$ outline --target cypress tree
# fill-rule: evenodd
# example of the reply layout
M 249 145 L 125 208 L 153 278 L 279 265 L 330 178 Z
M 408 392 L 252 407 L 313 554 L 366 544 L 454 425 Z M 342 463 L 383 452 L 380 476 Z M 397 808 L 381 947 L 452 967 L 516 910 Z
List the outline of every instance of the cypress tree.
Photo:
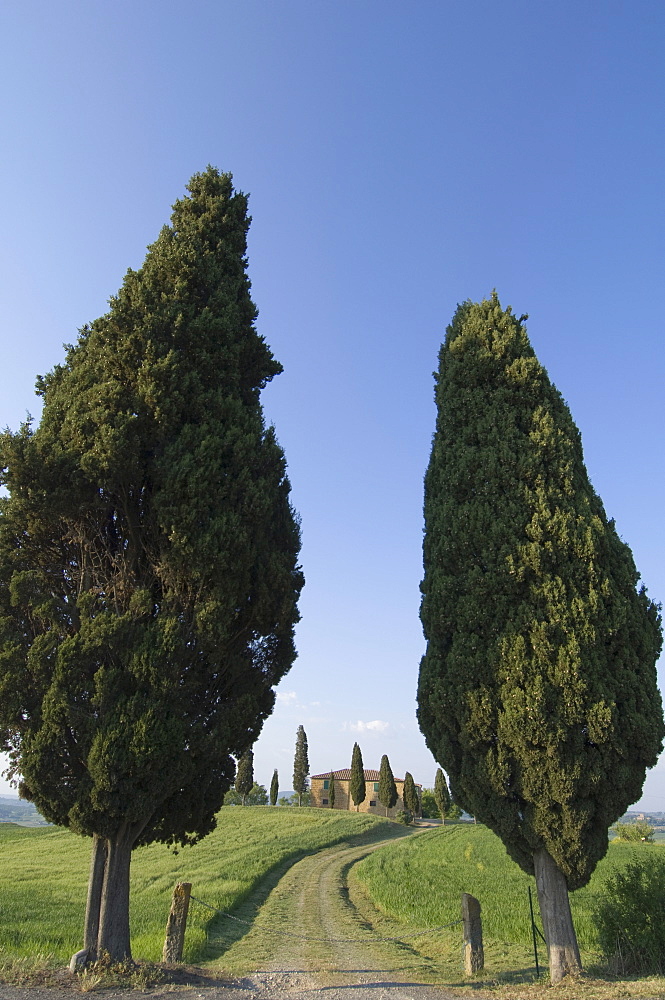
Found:
M 233 190 L 231 176 L 212 169 L 194 176 L 138 272 L 130 270 L 108 313 L 84 328 L 62 364 L 37 382 L 45 403 L 41 422 L 0 436 L 0 477 L 9 495 L 0 501 L 0 733 L 21 779 L 20 791 L 51 821 L 94 839 L 84 938 L 91 957 L 103 949 L 116 961 L 129 957 L 129 869 L 132 849 L 146 843 L 189 844 L 208 834 L 236 771 L 233 759 L 253 745 L 274 705 L 273 688 L 294 660 L 293 632 L 302 577 L 297 562 L 300 530 L 290 504 L 284 457 L 272 429 L 264 426 L 259 392 L 281 368 L 254 327 L 256 313 L 246 272 L 247 198 Z
M 334 810 L 335 802 L 335 782 L 334 773 L 332 770 L 330 773 L 329 785 L 330 783 L 329 794 L 329 807 Z
M 386 816 L 388 815 L 388 811 L 395 806 L 398 797 L 396 785 L 387 755 L 384 754 L 381 759 L 379 774 L 379 787 L 378 796 L 379 800 L 386 810 Z
M 441 768 L 437 768 L 435 779 L 434 794 L 437 806 L 441 816 L 443 825 L 445 825 L 445 820 L 446 816 L 450 810 L 451 802 L 450 794 L 444 774 Z
M 272 778 L 270 788 L 270 805 L 274 806 L 277 804 L 279 788 L 278 772 L 275 768 Z
M 448 772 L 453 799 L 499 835 L 512 858 L 536 878 L 553 982 L 580 965 L 579 954 L 569 911 L 567 890 L 584 886 L 607 849 L 607 830 L 640 795 L 647 768 L 656 764 L 664 732 L 655 665 L 662 641 L 658 609 L 640 588 L 630 548 L 621 540 L 588 479 L 578 431 L 566 405 L 534 355 L 523 321 L 502 308 L 495 294 L 487 301 L 459 306 L 441 349 L 436 379 L 437 425 L 425 485 L 424 577 L 421 616 L 427 641 L 418 687 L 419 723 L 431 750 Z
M 364 771 L 363 761 L 360 748 L 357 742 L 353 746 L 351 765 L 351 772 L 349 786 L 349 791 L 350 797 L 356 807 L 357 812 L 360 805 L 366 798 L 366 785 Z
M 253 762 L 253 750 L 247 750 L 240 757 L 238 764 L 235 782 L 235 788 L 237 792 L 241 797 L 243 807 L 246 803 L 246 799 L 252 790 L 254 785 Z
M 420 811 L 420 802 L 414 780 L 410 772 L 406 772 L 404 780 L 403 791 L 403 798 L 405 809 L 409 811 L 414 817 L 418 815 Z
M 307 789 L 307 777 L 309 773 L 308 748 L 307 739 L 304 727 L 300 725 L 297 731 L 296 745 L 294 759 L 293 783 L 295 792 L 298 796 L 298 805 L 302 806 L 302 797 Z

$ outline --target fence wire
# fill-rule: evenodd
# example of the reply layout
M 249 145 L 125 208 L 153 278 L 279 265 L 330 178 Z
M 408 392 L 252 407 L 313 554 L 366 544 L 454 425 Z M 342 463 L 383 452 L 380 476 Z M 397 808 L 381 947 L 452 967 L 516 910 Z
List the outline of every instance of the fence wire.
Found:
M 267 927 L 261 927 L 262 931 L 279 936 L 320 943 L 367 943 L 367 938 L 344 939 L 312 937 L 278 930 Z M 394 942 L 412 938 L 422 937 L 429 934 L 461 924 L 464 920 L 460 919 L 450 923 L 432 928 L 428 928 L 419 932 L 393 937 L 386 937 L 374 936 L 381 941 Z M 255 926 L 253 921 L 248 921 L 225 912 L 191 895 L 190 899 L 224 917 L 247 926 Z

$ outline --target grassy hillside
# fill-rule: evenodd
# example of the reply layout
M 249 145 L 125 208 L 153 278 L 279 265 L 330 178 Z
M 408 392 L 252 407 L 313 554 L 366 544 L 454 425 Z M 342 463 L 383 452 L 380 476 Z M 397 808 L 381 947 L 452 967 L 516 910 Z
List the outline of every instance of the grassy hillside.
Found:
M 221 811 L 217 830 L 198 845 L 175 853 L 158 844 L 136 850 L 132 860 L 131 945 L 135 957 L 160 961 L 172 890 L 177 881 L 191 881 L 193 895 L 226 912 L 240 904 L 264 876 L 289 858 L 362 836 L 373 836 L 394 825 L 371 815 L 302 808 L 233 807 Z M 11 956 L 49 954 L 64 962 L 80 947 L 91 842 L 56 827 L 31 829 L 0 823 L 0 860 L 2 883 L 0 922 L 0 950 Z M 207 927 L 215 917 L 211 911 L 192 902 L 188 923 L 185 961 L 200 962 L 206 958 Z
M 508 856 L 500 840 L 487 827 L 461 824 L 436 829 L 383 848 L 360 863 L 354 870 L 354 876 L 362 885 L 375 905 L 385 913 L 415 930 L 445 924 L 460 918 L 461 893 L 469 892 L 481 902 L 485 944 L 500 950 L 511 945 L 521 946 L 525 957 L 533 956 L 528 893 L 528 885 L 532 887 L 534 910 L 540 927 L 534 879 L 526 875 Z M 592 963 L 598 948 L 593 917 L 594 902 L 602 894 L 605 879 L 633 858 L 664 857 L 664 849 L 657 845 L 613 842 L 587 887 L 571 894 L 571 908 L 584 961 Z M 541 960 L 545 965 L 545 947 L 540 943 Z

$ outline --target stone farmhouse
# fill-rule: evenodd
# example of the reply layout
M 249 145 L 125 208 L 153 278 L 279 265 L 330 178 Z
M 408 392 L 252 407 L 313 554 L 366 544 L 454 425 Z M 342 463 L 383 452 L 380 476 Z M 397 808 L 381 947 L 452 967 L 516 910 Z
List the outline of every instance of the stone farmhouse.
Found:
M 351 773 L 350 768 L 310 776 L 311 807 L 330 808 L 330 792 L 331 780 L 335 780 L 335 796 L 334 809 L 356 810 L 349 792 Z M 380 803 L 378 796 L 380 775 L 378 770 L 364 769 L 366 792 L 365 800 L 358 807 L 359 812 L 370 813 L 385 817 L 386 813 L 385 807 Z M 388 818 L 393 818 L 404 808 L 403 795 L 404 779 L 394 778 L 398 796 L 396 805 L 388 811 Z M 420 797 L 422 786 L 416 783 L 416 788 Z

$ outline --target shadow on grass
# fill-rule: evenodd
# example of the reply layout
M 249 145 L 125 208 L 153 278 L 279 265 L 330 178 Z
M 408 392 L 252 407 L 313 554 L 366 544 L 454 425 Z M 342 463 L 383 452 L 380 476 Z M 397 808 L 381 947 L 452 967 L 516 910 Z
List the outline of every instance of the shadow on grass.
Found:
M 211 962 L 221 958 L 230 948 L 250 931 L 261 908 L 288 870 L 304 858 L 337 847 L 341 848 L 370 847 L 382 841 L 395 840 L 415 833 L 413 829 L 393 824 L 387 827 L 377 827 L 355 837 L 345 837 L 317 849 L 297 852 L 284 859 L 265 873 L 254 887 L 249 890 L 243 901 L 234 908 L 232 915 L 215 914 L 205 925 L 207 940 L 191 957 L 192 962 Z M 194 900 L 192 905 L 198 905 Z

